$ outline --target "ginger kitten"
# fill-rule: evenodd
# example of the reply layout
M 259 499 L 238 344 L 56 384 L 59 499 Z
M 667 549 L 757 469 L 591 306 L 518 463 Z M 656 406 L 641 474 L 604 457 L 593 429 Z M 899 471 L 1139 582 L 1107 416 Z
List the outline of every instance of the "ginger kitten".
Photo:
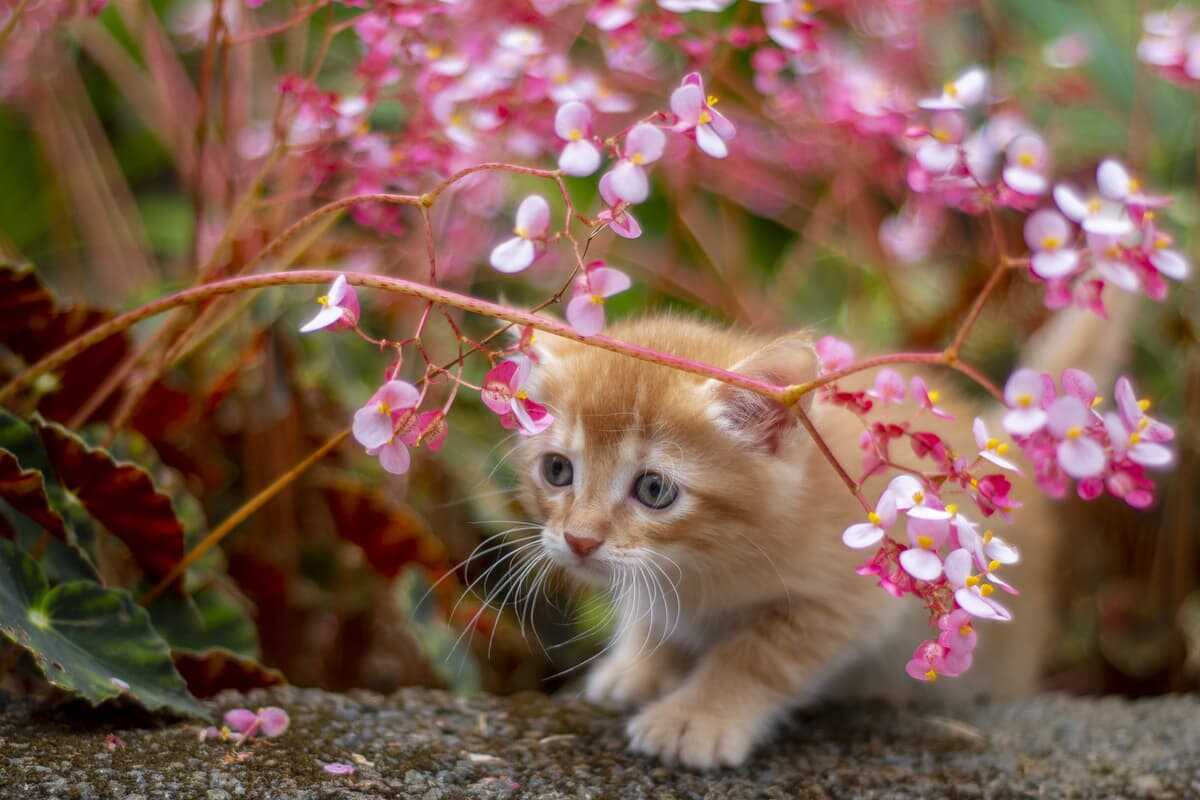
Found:
M 1027 692 L 1035 683 L 1048 614 L 1028 606 L 1049 599 L 1036 570 L 1049 570 L 1048 557 L 1029 558 L 1032 549 L 1047 549 L 1050 535 L 1029 527 L 1042 518 L 1035 493 L 1018 483 L 1015 491 L 1028 505 L 1005 536 L 1028 549 L 1014 579 L 1025 589 L 1014 624 L 987 623 L 973 671 L 930 687 L 906 677 L 902 665 L 930 627 L 918 602 L 893 598 L 854 571 L 870 554 L 844 547 L 841 532 L 864 514 L 791 413 L 751 393 L 558 338 L 540 336 L 534 393 L 557 417 L 551 428 L 522 442 L 517 454 L 524 503 L 541 524 L 541 545 L 574 579 L 611 590 L 618 603 L 615 639 L 586 679 L 589 699 L 637 707 L 627 727 L 633 750 L 697 768 L 740 765 L 789 709 L 824 696 L 875 695 L 899 698 L 918 693 L 953 701 L 981 688 L 1002 696 Z M 763 337 L 677 316 L 656 316 L 613 326 L 612 336 L 782 383 L 799 383 L 815 376 L 816 360 L 808 336 Z M 846 410 L 819 401 L 805 409 L 849 472 L 859 471 L 861 422 Z M 933 428 L 965 451 L 972 411 L 958 404 L 958 421 Z M 886 481 L 883 477 L 863 489 L 873 501 Z

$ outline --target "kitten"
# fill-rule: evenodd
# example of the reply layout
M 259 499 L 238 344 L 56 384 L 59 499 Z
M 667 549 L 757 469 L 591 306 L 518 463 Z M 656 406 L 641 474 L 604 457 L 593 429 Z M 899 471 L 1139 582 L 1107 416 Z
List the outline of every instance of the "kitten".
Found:
M 902 666 L 930 629 L 924 612 L 912 597 L 897 601 L 854 570 L 870 556 L 842 545 L 842 530 L 865 515 L 791 412 L 746 391 L 551 336 L 540 336 L 531 394 L 551 408 L 557 419 L 547 431 L 524 440 L 516 453 L 524 504 L 544 526 L 540 542 L 554 560 L 580 582 L 611 589 L 618 603 L 616 637 L 586 679 L 587 698 L 639 708 L 627 725 L 633 750 L 696 768 L 740 765 L 790 708 L 824 697 L 881 696 L 899 699 L 920 693 L 953 702 L 981 689 L 1002 697 L 1024 693 L 1034 688 L 1047 632 L 1051 536 L 1046 509 L 1033 487 L 1016 482 L 1016 495 L 1027 504 L 1003 535 L 1024 549 L 1013 579 L 1023 588 L 1013 624 L 984 623 L 975 666 L 967 675 L 928 686 L 908 679 Z M 816 374 L 816 357 L 806 334 L 773 339 L 676 316 L 656 316 L 613 326 L 610 335 L 782 384 L 802 383 Z M 859 418 L 809 395 L 805 408 L 843 465 L 854 474 L 861 463 Z M 949 401 L 958 421 L 934 426 L 962 453 L 972 452 L 969 405 Z M 863 487 L 868 499 L 877 498 L 889 475 Z

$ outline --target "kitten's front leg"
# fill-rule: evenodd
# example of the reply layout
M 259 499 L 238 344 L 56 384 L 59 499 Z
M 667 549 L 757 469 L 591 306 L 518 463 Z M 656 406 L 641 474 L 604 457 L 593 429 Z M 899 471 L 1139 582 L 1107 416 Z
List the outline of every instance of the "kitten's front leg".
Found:
M 601 658 L 589 673 L 586 685 L 586 696 L 591 702 L 621 706 L 640 705 L 676 687 L 682 679 L 684 667 L 683 659 L 670 642 L 659 642 L 644 623 L 634 623 L 623 627 L 612 646 L 611 652 Z
M 632 750 L 700 769 L 740 765 L 769 732 L 775 722 L 798 703 L 811 700 L 820 671 L 839 656 L 848 643 L 846 631 L 831 614 L 808 613 L 802 628 L 783 608 L 758 615 L 753 623 L 731 633 L 705 653 L 683 684 L 636 715 L 627 726 Z

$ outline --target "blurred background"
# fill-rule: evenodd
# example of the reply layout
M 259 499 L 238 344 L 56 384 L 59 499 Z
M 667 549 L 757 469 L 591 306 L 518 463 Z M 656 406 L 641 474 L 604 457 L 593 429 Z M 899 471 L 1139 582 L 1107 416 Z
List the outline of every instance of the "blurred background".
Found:
M 607 31 L 586 20 L 589 3 L 352 4 L 174 0 L 113 0 L 101 7 L 56 0 L 2 0 L 0 10 L 24 15 L 0 49 L 0 256 L 33 271 L 8 279 L 8 297 L 0 369 L 7 377 L 102 318 L 193 283 L 242 273 L 269 240 L 323 202 L 366 191 L 420 192 L 455 168 L 491 158 L 552 168 L 553 64 L 529 63 L 521 80 L 476 103 L 495 117 L 469 131 L 428 102 L 446 49 L 477 61 L 505 26 L 525 25 L 626 104 L 596 124 L 603 136 L 660 107 L 683 74 L 697 66 L 740 131 L 727 161 L 707 160 L 674 136 L 637 216 L 646 233 L 635 241 L 600 233 L 589 250 L 634 277 L 634 289 L 609 303 L 610 317 L 670 306 L 766 330 L 808 326 L 851 339 L 865 352 L 941 346 L 987 278 L 996 257 L 984 218 L 919 204 L 906 187 L 902 137 L 862 132 L 831 113 L 820 63 L 773 46 L 763 31 L 760 5 L 740 1 L 718 14 L 668 14 L 647 1 L 637 22 Z M 527 606 L 534 630 L 482 603 L 507 574 L 503 546 L 462 563 L 479 544 L 523 521 L 505 458 L 513 442 L 474 397 L 463 397 L 450 413 L 451 434 L 441 453 L 419 452 L 409 476 L 393 478 L 351 442 L 336 448 L 233 530 L 189 585 L 209 625 L 202 640 L 175 658 L 195 693 L 279 681 L 336 689 L 419 684 L 501 692 L 556 689 L 604 641 L 604 608 L 553 583 Z M 181 335 L 195 316 L 163 316 L 108 341 L 37 384 L 16 406 L 78 430 L 149 470 L 187 513 L 190 545 L 342 429 L 380 380 L 388 358 L 352 335 L 299 336 L 317 289 L 270 289 L 214 308 L 215 317 Z M 1041 132 L 1053 149 L 1054 175 L 1088 184 L 1098 159 L 1116 154 L 1175 203 L 1162 214 L 1185 252 L 1197 256 L 1197 90 L 1168 81 L 1136 60 L 1144 14 L 1162 7 L 1129 0 L 844 0 L 817 4 L 821 35 L 914 96 L 932 92 L 973 62 L 992 69 L 997 102 Z M 1066 626 L 1050 681 L 1065 691 L 1137 695 L 1195 688 L 1200 677 L 1200 580 L 1197 477 L 1200 359 L 1195 281 L 1139 308 L 1131 370 L 1161 416 L 1179 425 L 1178 460 L 1151 512 L 1135 513 L 1116 500 L 1071 501 L 1069 555 L 1058 600 Z M 443 286 L 529 308 L 555 291 L 570 266 L 554 249 L 517 282 L 489 269 L 488 252 L 509 233 L 512 208 L 530 190 L 555 198 L 553 185 L 530 178 L 491 174 L 452 194 L 432 210 Z M 267 266 L 371 271 L 423 280 L 427 269 L 418 219 L 408 208 L 367 206 L 323 219 L 274 253 Z M 1046 318 L 1041 288 L 1019 274 L 1005 283 L 984 314 L 964 356 L 1002 382 L 1024 338 Z M 403 339 L 415 326 L 420 304 L 364 291 L 364 327 L 378 337 Z M 134 585 L 121 544 L 100 558 L 107 581 Z M 599 210 L 594 177 L 567 182 L 580 210 Z M 1001 232 L 1011 253 L 1023 253 L 1020 215 L 1004 213 Z M 447 359 L 456 344 L 446 328 L 431 325 L 424 346 Z M 364 19 L 393 26 L 388 50 Z M 478 319 L 456 317 L 475 338 L 492 329 Z M 349 127 L 314 116 L 316 109 L 353 119 Z M 365 98 L 369 113 L 348 113 L 344 104 Z

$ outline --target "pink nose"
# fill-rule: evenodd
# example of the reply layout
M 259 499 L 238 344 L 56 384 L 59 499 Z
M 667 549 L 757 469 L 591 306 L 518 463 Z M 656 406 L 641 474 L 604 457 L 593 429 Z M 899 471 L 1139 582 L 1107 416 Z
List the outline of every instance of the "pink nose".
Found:
M 569 533 L 564 533 L 564 539 L 570 549 L 581 559 L 585 558 L 599 548 L 602 543 L 601 540 L 591 538 L 576 536 Z

